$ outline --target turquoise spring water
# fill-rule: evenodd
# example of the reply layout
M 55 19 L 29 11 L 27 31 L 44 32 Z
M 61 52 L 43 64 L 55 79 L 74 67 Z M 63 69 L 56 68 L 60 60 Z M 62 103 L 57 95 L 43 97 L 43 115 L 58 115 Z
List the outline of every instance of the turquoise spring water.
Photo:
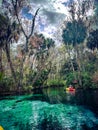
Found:
M 80 106 L 75 104 L 68 103 L 64 103 L 66 104 L 60 102 L 53 104 L 55 103 L 51 103 L 44 100 L 40 100 L 37 98 L 36 101 L 33 97 L 33 95 L 28 95 L 30 96 L 16 96 L 8 97 L 4 99 L 0 100 L 0 125 L 3 126 L 4 130 L 90 130 L 95 129 L 93 130 L 98 130 L 98 119 L 94 114 L 94 113 L 84 106 Z M 37 97 L 42 97 L 41 96 L 41 95 L 37 95 Z

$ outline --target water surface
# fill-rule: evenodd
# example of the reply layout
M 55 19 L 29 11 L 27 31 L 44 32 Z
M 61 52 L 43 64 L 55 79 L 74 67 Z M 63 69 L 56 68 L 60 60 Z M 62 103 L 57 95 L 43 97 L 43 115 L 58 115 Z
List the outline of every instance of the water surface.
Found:
M 76 100 L 75 93 L 65 93 L 65 91 L 61 88 L 57 89 L 53 88 L 55 89 L 46 89 L 41 92 L 36 94 L 21 96 L 11 96 L 0 100 L 0 125 L 4 127 L 5 130 L 90 130 L 95 129 L 93 130 L 98 130 L 98 118 L 87 106 L 83 105 L 77 105 Z

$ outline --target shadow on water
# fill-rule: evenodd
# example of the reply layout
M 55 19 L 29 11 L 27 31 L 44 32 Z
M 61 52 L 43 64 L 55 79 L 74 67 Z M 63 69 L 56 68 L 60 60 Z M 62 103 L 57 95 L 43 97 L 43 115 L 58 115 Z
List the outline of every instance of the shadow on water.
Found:
M 75 98 L 77 104 L 80 105 L 84 105 L 91 109 L 93 111 L 98 115 L 98 90 L 83 90 L 79 89 L 81 90 L 76 91 Z

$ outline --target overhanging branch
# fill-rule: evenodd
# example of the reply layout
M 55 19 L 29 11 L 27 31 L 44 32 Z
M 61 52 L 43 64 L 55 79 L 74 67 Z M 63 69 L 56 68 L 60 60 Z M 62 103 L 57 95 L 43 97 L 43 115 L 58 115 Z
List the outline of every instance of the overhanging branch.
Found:
M 36 17 L 40 8 L 38 8 L 35 13 L 34 17 L 32 19 L 32 25 L 31 30 L 32 28 L 30 35 L 28 37 L 29 39 L 32 35 L 34 30 L 35 22 Z

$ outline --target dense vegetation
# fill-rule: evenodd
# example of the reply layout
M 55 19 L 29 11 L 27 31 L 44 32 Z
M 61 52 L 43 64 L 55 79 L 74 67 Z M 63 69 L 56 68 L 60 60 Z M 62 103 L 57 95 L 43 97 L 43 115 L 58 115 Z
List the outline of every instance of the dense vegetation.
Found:
M 3 10 L 0 14 L 0 91 L 30 91 L 35 88 L 42 87 L 64 86 L 66 87 L 72 84 L 74 87 L 86 89 L 91 88 L 98 88 L 98 66 L 97 68 L 98 62 L 98 18 L 97 20 L 98 11 L 97 6 L 98 4 L 95 0 L 95 4 L 91 1 L 85 1 L 76 3 L 74 2 L 69 5 L 69 18 L 65 19 L 63 28 L 62 29 L 62 42 L 59 47 L 56 45 L 54 40 L 50 38 L 46 38 L 43 34 L 39 34 L 34 31 L 35 24 L 35 20 L 40 10 L 41 9 L 37 9 L 31 22 L 31 28 L 28 34 L 24 26 L 24 25 L 21 21 L 19 14 L 20 11 L 26 4 L 24 0 L 20 1 L 21 0 L 11 0 L 9 8 L 3 6 Z M 87 15 L 87 12 L 90 8 L 94 11 L 93 15 Z M 16 42 L 20 43 L 15 46 L 15 49 L 13 46 Z M 23 36 L 25 40 L 21 41 Z

